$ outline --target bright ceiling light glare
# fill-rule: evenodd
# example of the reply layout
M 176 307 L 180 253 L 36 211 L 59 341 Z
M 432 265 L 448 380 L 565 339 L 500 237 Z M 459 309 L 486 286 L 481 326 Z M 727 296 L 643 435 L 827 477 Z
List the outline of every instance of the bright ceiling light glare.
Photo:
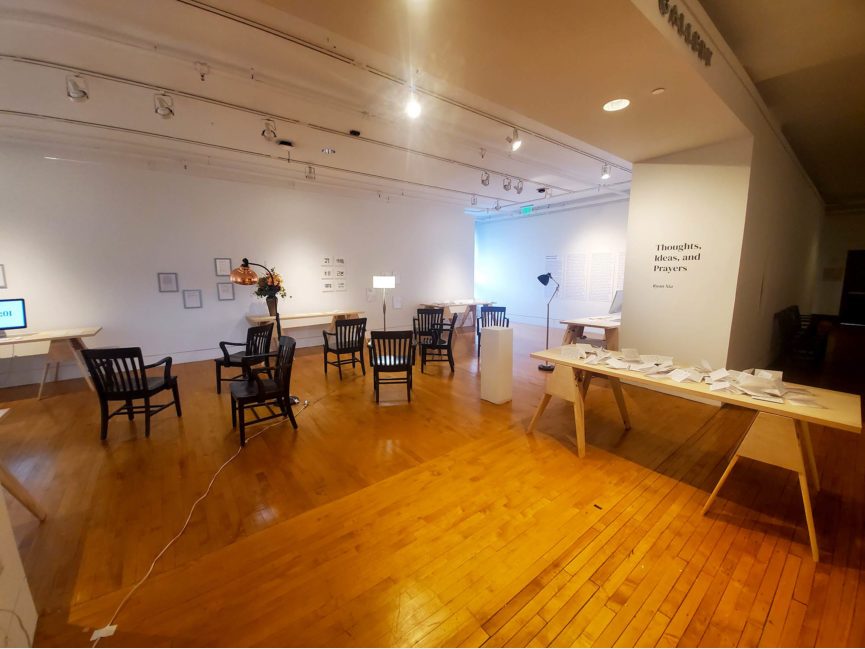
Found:
M 412 119 L 415 119 L 420 116 L 422 109 L 420 102 L 417 99 L 414 92 L 411 92 L 405 106 L 405 112 L 408 117 Z
M 654 88 L 651 92 L 652 95 L 660 95 L 664 93 L 665 92 L 665 88 L 663 87 Z
M 86 81 L 81 77 L 77 75 L 71 75 L 66 77 L 66 93 L 69 100 L 78 103 L 87 101 L 89 97 Z
M 603 110 L 609 112 L 614 112 L 622 110 L 626 108 L 630 105 L 630 100 L 624 98 L 620 98 L 609 101 L 603 105 Z
M 173 99 L 171 96 L 163 93 L 154 94 L 154 112 L 163 119 L 169 119 L 174 116 Z
M 503 180 L 503 189 L 506 191 L 510 191 L 512 186 L 512 181 L 510 177 L 505 177 Z
M 481 175 L 481 182 L 483 186 L 488 186 L 490 183 L 490 176 L 489 172 L 485 171 L 483 171 Z
M 522 145 L 522 141 L 516 128 L 514 128 L 511 136 L 506 137 L 506 141 L 510 144 L 511 150 L 512 152 L 516 152 Z
M 269 142 L 275 142 L 278 137 L 276 130 L 276 125 L 273 119 L 264 119 L 264 128 L 261 132 L 262 137 Z
M 602 167 L 601 178 L 602 180 L 606 180 L 610 179 L 611 175 L 610 174 L 610 168 L 608 163 L 604 163 Z
M 335 154 L 336 153 L 336 149 L 331 147 L 325 147 L 321 149 L 322 153 L 326 154 L 327 155 Z
M 517 180 L 514 187 L 517 194 L 521 194 L 523 190 L 523 184 L 522 180 Z

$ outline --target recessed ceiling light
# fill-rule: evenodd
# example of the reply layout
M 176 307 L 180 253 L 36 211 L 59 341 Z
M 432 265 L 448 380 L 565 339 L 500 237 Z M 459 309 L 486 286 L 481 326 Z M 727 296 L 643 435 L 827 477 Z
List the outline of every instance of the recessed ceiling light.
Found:
M 523 190 L 523 182 L 522 180 L 518 180 L 515 184 L 515 190 L 517 194 L 521 194 Z
M 174 116 L 173 99 L 172 97 L 164 93 L 159 93 L 154 95 L 154 112 L 162 118 L 165 119 L 169 119 Z
M 330 147 L 325 147 L 321 149 L 322 153 L 329 155 L 334 153 L 335 155 L 336 151 L 334 148 Z
M 420 116 L 422 109 L 420 102 L 417 99 L 414 93 L 412 91 L 405 106 L 405 113 L 409 118 L 414 119 Z
M 604 180 L 608 180 L 610 177 L 610 168 L 608 163 L 604 163 L 602 167 L 601 179 Z
M 622 110 L 626 108 L 630 105 L 630 100 L 624 98 L 620 98 L 609 101 L 603 105 L 603 110 L 609 112 L 613 112 Z
M 261 133 L 262 137 L 269 142 L 275 142 L 278 137 L 276 130 L 276 125 L 273 119 L 264 119 L 264 128 Z
M 483 186 L 488 186 L 490 183 L 490 176 L 489 172 L 486 171 L 482 171 L 481 178 L 481 182 Z
M 658 87 L 654 89 L 651 92 L 652 95 L 659 95 L 664 93 L 666 88 L 662 87 Z
M 510 191 L 512 186 L 512 181 L 510 177 L 505 177 L 503 180 L 503 189 L 506 191 Z
M 85 102 L 89 97 L 86 81 L 81 77 L 77 75 L 71 75 L 66 77 L 66 92 L 69 100 L 75 102 Z
M 514 128 L 511 136 L 506 137 L 506 141 L 510 144 L 512 152 L 516 152 L 522 145 L 522 141 L 520 137 L 516 128 Z

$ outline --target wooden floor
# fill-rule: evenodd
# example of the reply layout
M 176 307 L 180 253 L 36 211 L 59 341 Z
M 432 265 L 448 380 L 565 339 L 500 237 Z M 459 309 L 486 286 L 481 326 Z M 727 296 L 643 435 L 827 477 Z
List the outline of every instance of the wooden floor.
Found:
M 582 461 L 576 457 L 571 405 L 554 400 L 531 436 L 524 430 L 541 393 L 542 377 L 526 353 L 542 347 L 543 329 L 517 327 L 514 401 L 500 407 L 481 401 L 473 337 L 468 329 L 458 337 L 456 374 L 439 363 L 416 375 L 412 404 L 405 403 L 403 386 L 384 387 L 381 406 L 374 403 L 370 378 L 348 368 L 341 382 L 333 369 L 325 380 L 319 350 L 297 357 L 293 390 L 311 404 L 298 415 L 299 431 L 280 424 L 252 441 L 220 477 L 181 538 L 119 616 L 117 633 L 100 646 L 244 645 L 687 646 L 863 645 L 865 641 L 865 581 L 863 575 L 865 444 L 858 435 L 817 428 L 813 433 L 823 489 L 814 501 L 822 553 L 819 565 L 810 560 L 801 502 L 793 473 L 747 461 L 740 462 L 708 517 L 699 511 L 748 420 L 744 414 L 625 386 L 634 428 L 623 434 L 610 390 L 594 383 L 588 397 L 588 453 Z M 138 421 L 112 420 L 107 445 L 99 443 L 97 399 L 78 380 L 51 387 L 45 400 L 33 401 L 35 387 L 0 391 L 0 406 L 13 408 L 0 425 L 0 458 L 46 507 L 50 518 L 41 526 L 14 501 L 8 505 L 40 617 L 37 645 L 86 645 L 91 629 L 105 625 L 123 596 L 178 529 L 212 474 L 237 448 L 226 396 L 214 394 L 211 362 L 177 365 L 185 416 L 180 420 L 167 410 L 156 417 L 149 441 Z

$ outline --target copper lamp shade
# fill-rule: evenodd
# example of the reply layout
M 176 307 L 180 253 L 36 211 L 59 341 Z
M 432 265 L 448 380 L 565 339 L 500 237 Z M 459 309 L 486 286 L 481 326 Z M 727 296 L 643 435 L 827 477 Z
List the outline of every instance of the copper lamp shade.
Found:
M 241 285 L 255 285 L 258 281 L 258 276 L 256 272 L 250 268 L 248 260 L 244 258 L 241 265 L 230 272 L 230 282 Z

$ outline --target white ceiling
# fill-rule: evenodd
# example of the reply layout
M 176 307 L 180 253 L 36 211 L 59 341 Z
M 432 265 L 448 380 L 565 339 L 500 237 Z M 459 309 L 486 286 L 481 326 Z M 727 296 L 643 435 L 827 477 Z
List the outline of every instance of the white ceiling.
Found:
M 548 1 L 552 11 L 542 21 L 526 2 L 485 0 L 360 0 L 352 3 L 272 0 L 277 8 L 258 2 L 220 1 L 218 6 L 192 0 L 114 1 L 110 0 L 0 0 L 0 137 L 63 147 L 89 147 L 208 167 L 300 185 L 339 186 L 376 192 L 388 198 L 424 197 L 470 208 L 474 195 L 479 209 L 530 203 L 621 198 L 628 191 L 632 161 L 734 135 L 741 126 L 626 0 L 597 3 Z M 71 70 L 86 78 L 91 99 L 79 104 L 66 100 L 64 79 Z M 409 76 L 418 84 L 423 115 L 413 122 L 402 114 Z M 275 119 L 279 136 L 295 143 L 288 163 L 286 151 L 260 137 L 265 116 Z M 153 93 L 164 90 L 174 98 L 175 118 L 165 121 L 153 113 Z M 633 99 L 632 108 L 610 115 L 599 109 L 604 100 L 623 94 Z M 523 148 L 512 155 L 505 140 L 513 124 L 525 131 Z M 523 194 L 503 190 L 503 178 L 523 179 Z M 506 24 L 521 25 L 517 37 L 501 37 Z M 611 162 L 611 180 L 601 183 L 601 162 Z M 205 61 L 209 69 L 202 82 L 194 62 Z M 482 169 L 492 173 L 489 187 L 480 183 Z M 668 90 L 657 98 L 648 92 L 659 84 Z M 306 180 L 308 166 L 315 167 L 315 181 Z M 350 128 L 361 131 L 360 139 L 347 135 Z M 322 153 L 324 146 L 337 149 L 333 156 Z

